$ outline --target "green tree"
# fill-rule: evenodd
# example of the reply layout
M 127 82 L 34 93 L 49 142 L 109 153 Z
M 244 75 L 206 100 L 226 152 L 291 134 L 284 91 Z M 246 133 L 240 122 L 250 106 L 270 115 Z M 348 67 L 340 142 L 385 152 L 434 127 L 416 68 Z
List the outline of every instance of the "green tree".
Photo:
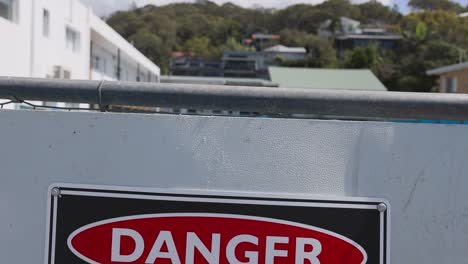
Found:
M 229 37 L 226 42 L 226 43 L 221 46 L 221 50 L 228 50 L 247 51 L 255 51 L 255 48 L 253 47 L 247 47 L 243 45 L 234 38 L 233 37 Z
M 287 46 L 294 47 L 305 47 L 308 40 L 308 38 L 309 34 L 307 32 L 294 29 L 288 29 L 290 28 L 280 31 L 280 43 Z
M 398 75 L 397 90 L 425 92 L 430 92 L 436 84 L 435 78 L 426 74 L 428 70 L 447 65 L 457 63 L 460 49 L 455 45 L 446 42 L 442 40 L 429 40 L 416 46 L 412 52 L 400 57 L 398 62 L 399 66 L 397 74 Z
M 329 0 L 317 5 L 317 8 L 321 9 L 322 11 L 327 12 L 334 15 L 335 17 L 339 17 L 344 16 L 346 17 L 358 19 L 360 16 L 360 10 L 358 6 L 351 3 L 351 1 L 347 0 Z
M 351 51 L 348 51 L 346 55 L 346 59 L 344 65 L 347 68 L 352 68 L 356 69 L 365 68 L 370 68 L 369 61 L 365 48 L 356 48 Z
M 425 39 L 426 39 L 428 30 L 426 25 L 425 23 L 420 21 L 421 22 L 418 22 L 415 28 L 415 32 L 414 36 L 415 36 L 417 40 L 421 41 Z
M 360 14 L 359 21 L 364 24 L 376 24 L 382 22 L 380 21 L 385 21 L 386 24 L 393 24 L 398 23 L 402 16 L 395 8 L 391 8 L 387 6 L 382 4 L 376 0 L 372 0 L 359 5 L 358 6 L 360 10 Z
M 336 67 L 338 63 L 337 59 L 336 52 L 331 43 L 327 40 L 314 35 L 309 34 L 307 38 L 305 43 L 305 47 L 308 53 L 309 67 L 328 68 L 332 68 Z
M 396 71 L 392 79 L 393 84 L 392 89 L 396 90 L 409 91 L 430 92 L 436 84 L 435 78 L 426 74 L 428 70 L 446 65 L 453 64 L 458 62 L 459 54 L 468 48 L 468 43 L 467 34 L 468 26 L 467 21 L 458 17 L 455 13 L 443 10 L 437 10 L 415 13 L 404 17 L 400 23 L 400 31 L 404 37 L 396 51 L 398 55 L 395 60 Z
M 347 52 L 344 64 L 345 68 L 363 69 L 361 68 L 375 70 L 375 68 L 381 60 L 378 50 L 377 44 L 372 44 L 367 47 L 363 48 L 356 48 L 352 50 Z
M 442 10 L 457 12 L 463 12 L 463 8 L 460 4 L 453 2 L 449 0 L 410 0 L 408 3 L 409 6 L 416 10 L 424 10 L 431 11 L 439 9 Z
M 170 56 L 171 51 L 170 47 L 166 44 L 164 42 L 161 38 L 154 34 L 153 34 L 145 29 L 143 29 L 134 34 L 135 35 L 130 36 L 129 41 L 140 51 L 144 54 L 151 60 L 156 63 L 162 68 L 163 72 L 167 72 L 168 67 L 168 63 Z
M 152 33 L 158 36 L 172 49 L 177 45 L 177 23 L 170 15 L 166 14 L 162 14 L 158 12 L 149 12 L 143 15 L 143 20 L 145 24 L 145 28 Z
M 188 51 L 194 53 L 195 56 L 201 58 L 210 59 L 214 59 L 219 57 L 220 55 L 220 50 L 215 47 L 211 45 L 211 42 L 209 38 L 205 37 L 196 37 L 186 41 L 183 45 L 183 47 L 184 51 Z
M 294 37 L 289 40 L 291 44 L 296 44 L 296 46 L 301 46 L 306 48 L 307 54 L 305 60 L 298 60 L 290 61 L 279 58 L 276 59 L 276 62 L 280 65 L 288 67 L 298 67 L 321 68 L 334 68 L 338 66 L 338 60 L 337 62 L 336 52 L 329 41 L 325 39 L 319 37 L 312 34 L 305 34 L 307 35 L 298 34 L 295 39 Z
M 341 21 L 341 17 L 333 17 L 331 20 L 331 21 L 330 25 L 328 29 L 332 32 L 333 36 L 335 36 L 339 33 L 343 33 L 344 31 L 343 25 Z
M 113 14 L 107 19 L 107 23 L 111 25 L 117 32 L 125 38 L 129 38 L 130 36 L 134 34 L 140 29 L 145 26 L 144 21 L 134 12 L 128 11 L 130 12 L 124 12 L 120 11 Z
M 172 51 L 193 51 L 198 57 L 209 58 L 218 58 L 223 49 L 249 50 L 241 45 L 242 39 L 256 32 L 280 34 L 280 43 L 287 46 L 305 47 L 308 52 L 305 60 L 295 61 L 277 61 L 284 66 L 310 67 L 330 67 L 369 68 L 392 90 L 430 91 L 435 84 L 434 77 L 427 76 L 426 71 L 441 66 L 458 62 L 459 55 L 468 50 L 468 19 L 458 17 L 458 13 L 463 11 L 460 5 L 450 0 L 411 0 L 409 4 L 415 10 L 419 11 L 404 16 L 395 8 L 388 7 L 374 0 L 360 4 L 353 4 L 348 0 L 327 0 L 317 5 L 303 4 L 293 5 L 280 10 L 275 10 L 260 8 L 243 8 L 231 3 L 219 5 L 206 0 L 202 0 L 195 3 L 176 3 L 163 6 L 147 6 L 114 13 L 108 18 L 107 23 L 162 68 L 164 73 L 167 69 Z M 368 24 L 385 28 L 402 34 L 403 39 L 399 40 L 395 50 L 382 52 L 377 46 L 357 49 L 349 52 L 343 61 L 338 61 L 332 40 L 321 39 L 315 35 L 319 26 L 328 19 L 336 21 L 342 16 L 358 20 L 363 24 Z

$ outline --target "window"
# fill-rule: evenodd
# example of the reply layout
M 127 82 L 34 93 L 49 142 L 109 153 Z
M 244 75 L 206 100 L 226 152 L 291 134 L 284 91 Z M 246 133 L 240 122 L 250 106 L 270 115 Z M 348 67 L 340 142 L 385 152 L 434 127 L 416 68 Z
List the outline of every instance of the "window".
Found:
M 16 21 L 16 5 L 17 0 L 0 0 L 0 17 L 2 17 L 11 21 L 17 22 Z
M 66 27 L 66 48 L 76 53 L 79 52 L 80 48 L 80 33 L 68 27 Z
M 446 80 L 446 89 L 447 93 L 456 93 L 457 91 L 457 78 L 455 77 L 447 77 Z
M 63 73 L 63 78 L 66 79 L 71 79 L 71 72 L 67 70 L 64 70 Z
M 92 68 L 99 71 L 100 57 L 96 55 L 93 55 L 92 58 Z
M 53 76 L 55 76 L 52 78 L 61 78 L 62 74 L 62 68 L 59 66 L 54 66 L 54 72 Z
M 117 63 L 116 62 L 113 66 L 113 77 L 118 79 L 120 74 L 120 69 Z
M 65 69 L 61 66 L 54 66 L 53 74 L 53 78 L 62 79 L 71 79 L 71 73 L 70 71 Z
M 102 67 L 102 73 L 107 73 L 107 62 L 106 58 L 103 58 Z
M 50 14 L 48 10 L 44 9 L 43 10 L 43 27 L 42 29 L 44 38 L 45 37 L 49 37 L 50 29 Z

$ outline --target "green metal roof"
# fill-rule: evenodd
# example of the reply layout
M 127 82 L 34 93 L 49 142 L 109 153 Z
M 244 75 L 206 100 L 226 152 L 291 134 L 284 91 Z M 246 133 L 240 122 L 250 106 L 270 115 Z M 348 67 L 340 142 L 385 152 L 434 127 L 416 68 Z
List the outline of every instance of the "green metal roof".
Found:
M 269 73 L 272 82 L 279 84 L 280 87 L 289 88 L 331 89 L 346 90 L 362 90 L 387 91 L 386 88 L 370 70 L 364 69 L 326 69 L 304 68 L 280 67 L 269 67 Z

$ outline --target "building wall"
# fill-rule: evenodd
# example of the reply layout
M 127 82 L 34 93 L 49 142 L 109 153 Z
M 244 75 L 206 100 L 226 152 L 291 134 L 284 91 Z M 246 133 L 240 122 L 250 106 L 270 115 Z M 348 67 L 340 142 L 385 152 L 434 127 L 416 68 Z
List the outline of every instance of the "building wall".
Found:
M 99 37 L 92 37 L 91 66 L 92 70 L 90 79 L 95 80 L 118 80 L 117 68 L 118 64 L 118 48 L 114 46 L 109 42 Z M 135 61 L 132 60 L 121 50 L 120 59 L 120 81 L 131 81 L 154 82 L 158 81 L 156 73 L 150 71 L 142 65 L 140 65 Z M 94 36 L 94 32 L 92 32 L 92 36 Z M 136 77 L 140 74 L 140 78 Z
M 439 92 L 447 92 L 446 82 L 447 78 L 452 77 L 456 77 L 457 79 L 457 93 L 468 93 L 468 69 L 463 69 L 465 70 L 456 71 L 441 75 L 439 78 Z
M 136 49 L 102 20 L 93 14 L 90 15 L 91 39 L 93 46 L 92 55 L 102 57 L 107 61 L 113 70 L 110 73 L 108 68 L 105 73 L 99 74 L 99 71 L 94 71 L 90 79 L 105 79 L 109 77 L 115 80 L 117 79 L 116 72 L 117 72 L 118 50 L 120 50 L 120 80 L 137 81 L 144 81 L 159 82 L 160 68 L 157 66 Z M 140 77 L 136 78 L 138 74 Z
M 118 49 L 113 46 L 100 36 L 96 33 L 92 31 L 91 34 L 92 41 L 91 54 L 91 66 L 92 72 L 91 79 L 96 80 L 117 80 L 117 72 L 116 70 Z
M 14 16 L 11 21 L 0 16 L 0 76 L 51 78 L 110 80 L 116 80 L 117 50 L 121 50 L 121 80 L 155 82 L 159 82 L 160 69 L 97 16 L 93 14 L 92 10 L 78 0 L 15 0 Z M 95 42 L 103 48 L 95 48 L 106 63 L 100 68 L 91 68 L 91 42 Z M 70 43 L 70 31 L 75 37 L 75 41 Z M 11 104 L 4 108 L 15 108 L 19 106 Z M 138 78 L 136 69 L 140 69 Z M 46 17 L 44 13 L 48 14 L 48 24 Z
M 305 53 L 284 52 L 283 52 L 267 52 L 267 63 L 270 64 L 274 64 L 276 58 L 278 57 L 283 59 L 284 60 L 301 60 L 305 59 L 306 55 Z
M 33 35 L 34 33 L 34 45 L 33 62 L 34 68 L 32 77 L 37 77 L 44 78 L 49 77 L 54 78 L 54 67 L 58 66 L 65 70 L 70 72 L 70 79 L 89 79 L 90 45 L 89 15 L 91 11 L 77 0 L 35 0 Z M 66 33 L 67 27 L 78 34 L 77 41 L 78 48 L 73 51 L 71 46 L 67 48 L 67 42 Z M 49 11 L 50 17 L 50 28 L 48 37 L 43 35 L 43 26 L 44 20 L 43 15 L 44 9 Z
M 17 15 L 15 21 L 10 21 L 0 16 L 0 35 L 1 33 L 0 42 L 0 76 L 13 76 L 17 77 L 28 76 L 30 75 L 30 69 L 31 37 L 31 14 L 34 1 L 32 0 L 23 0 L 17 2 L 16 11 Z
M 0 17 L 0 34 L 8 37 L 2 37 L 0 43 L 0 76 L 52 78 L 57 76 L 56 72 L 58 67 L 63 71 L 67 71 L 67 77 L 60 73 L 60 77 L 73 79 L 97 79 L 116 80 L 114 68 L 116 63 L 117 49 L 121 49 L 121 71 L 123 80 L 136 81 L 158 81 L 161 69 L 137 50 L 103 21 L 93 13 L 91 9 L 77 0 L 16 0 L 15 17 L 12 21 Z M 91 70 L 91 44 L 92 40 L 104 49 L 96 48 L 96 51 L 106 58 L 108 65 L 104 66 L 105 72 Z M 67 39 L 67 28 L 77 35 L 76 48 L 71 48 Z M 44 34 L 44 28 L 45 20 L 44 15 L 45 9 L 49 15 L 48 34 Z M 137 79 L 137 68 L 141 70 Z

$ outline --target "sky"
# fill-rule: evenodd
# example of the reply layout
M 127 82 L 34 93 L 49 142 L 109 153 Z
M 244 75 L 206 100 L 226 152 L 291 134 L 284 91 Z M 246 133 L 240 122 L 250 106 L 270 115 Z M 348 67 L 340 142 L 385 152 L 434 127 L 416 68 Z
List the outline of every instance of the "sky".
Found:
M 102 17 L 118 10 L 128 10 L 132 3 L 135 2 L 139 6 L 143 6 L 147 4 L 162 5 L 178 2 L 194 2 L 194 0 L 80 0 L 83 2 L 92 6 L 95 13 Z M 256 1 L 248 0 L 210 0 L 213 2 L 220 4 L 231 2 L 244 7 L 252 7 L 253 4 L 262 6 L 266 8 L 284 8 L 290 5 L 301 3 L 317 4 L 324 0 L 254 0 Z M 408 13 L 409 11 L 407 4 L 408 0 L 377 0 L 384 4 L 392 6 L 396 3 L 399 7 L 399 10 L 403 13 Z M 465 6 L 468 4 L 468 0 L 458 0 L 456 1 Z M 351 0 L 357 3 L 365 2 L 367 0 Z

